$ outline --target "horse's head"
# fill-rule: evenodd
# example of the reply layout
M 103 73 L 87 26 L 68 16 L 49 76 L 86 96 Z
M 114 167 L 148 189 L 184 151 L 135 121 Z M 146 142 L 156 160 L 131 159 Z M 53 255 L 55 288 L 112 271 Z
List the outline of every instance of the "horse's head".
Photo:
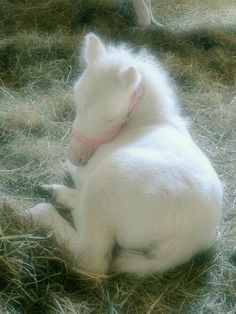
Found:
M 109 141 L 116 135 L 125 123 L 129 115 L 135 107 L 140 92 L 141 80 L 141 76 L 131 58 L 127 60 L 119 53 L 119 49 L 105 46 L 101 40 L 93 34 L 88 34 L 85 39 L 83 56 L 86 66 L 85 70 L 76 82 L 74 87 L 75 101 L 77 109 L 77 113 L 74 121 L 71 139 L 69 149 L 69 159 L 73 164 L 80 165 L 84 165 L 92 154 L 100 145 Z

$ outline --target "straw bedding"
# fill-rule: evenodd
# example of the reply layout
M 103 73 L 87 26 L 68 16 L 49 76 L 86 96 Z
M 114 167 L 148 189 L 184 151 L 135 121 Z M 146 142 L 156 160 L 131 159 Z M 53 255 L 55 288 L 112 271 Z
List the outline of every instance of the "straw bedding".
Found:
M 166 26 L 162 30 L 155 27 L 144 29 L 137 27 L 131 5 L 125 4 L 119 8 L 93 7 L 91 1 L 62 1 L 58 0 L 26 1 L 2 0 L 0 6 L 0 194 L 0 313 L 7 313 L 234 313 L 236 309 L 236 214 L 235 210 L 236 196 L 235 184 L 236 164 L 236 8 L 234 0 L 180 1 L 165 0 L 152 1 L 154 16 Z M 92 278 L 80 273 L 64 250 L 58 248 L 52 236 L 21 217 L 21 213 L 27 208 L 46 199 L 38 190 L 39 183 L 71 183 L 63 170 L 69 131 L 75 113 L 71 87 L 80 70 L 78 59 L 78 46 L 82 43 L 83 35 L 92 30 L 113 42 L 126 41 L 136 49 L 145 47 L 158 57 L 171 76 L 184 115 L 190 117 L 192 133 L 196 141 L 210 158 L 225 186 L 224 215 L 219 236 L 210 250 L 177 269 L 162 276 L 154 275 L 140 280 L 127 276 L 119 276 L 112 278 Z M 66 216 L 67 210 L 57 207 Z

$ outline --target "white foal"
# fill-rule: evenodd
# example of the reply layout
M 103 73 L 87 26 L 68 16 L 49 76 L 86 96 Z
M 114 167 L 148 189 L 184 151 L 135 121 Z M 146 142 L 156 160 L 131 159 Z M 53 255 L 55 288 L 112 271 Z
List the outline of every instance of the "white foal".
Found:
M 51 229 L 54 233 L 60 245 L 66 245 L 76 260 L 79 268 L 92 273 L 104 274 L 112 271 L 133 273 L 140 276 L 152 272 L 164 272 L 188 260 L 197 253 L 208 248 L 215 236 L 216 230 L 221 218 L 222 194 L 222 187 L 217 175 L 207 158 L 194 142 L 179 111 L 168 79 L 158 63 L 145 53 L 134 54 L 124 47 L 105 46 L 100 39 L 91 33 L 86 38 L 83 52 L 86 68 L 74 87 L 77 114 L 74 121 L 67 166 L 77 189 L 70 189 L 61 185 L 46 185 L 45 189 L 51 191 L 58 201 L 71 208 L 74 222 L 74 228 L 67 223 L 50 204 L 40 204 L 30 210 L 31 214 L 41 225 Z M 120 248 L 119 253 L 114 255 L 113 249 L 116 245 Z

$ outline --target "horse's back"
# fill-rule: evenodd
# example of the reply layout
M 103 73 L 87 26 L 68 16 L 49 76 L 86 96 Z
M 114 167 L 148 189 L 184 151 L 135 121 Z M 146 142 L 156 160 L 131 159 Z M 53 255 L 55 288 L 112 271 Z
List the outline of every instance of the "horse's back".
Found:
M 188 236 L 195 230 L 208 230 L 209 236 L 213 233 L 221 215 L 220 210 L 221 204 L 217 204 L 217 199 L 221 199 L 221 185 L 215 172 L 207 158 L 190 139 L 171 128 L 153 129 L 131 145 L 118 148 L 106 158 L 96 170 L 90 179 L 97 192 L 92 194 L 97 196 L 98 206 L 104 206 L 104 215 L 109 223 L 114 226 L 114 232 L 118 243 L 125 247 L 144 247 L 154 241 L 159 241 L 176 233 L 183 236 Z

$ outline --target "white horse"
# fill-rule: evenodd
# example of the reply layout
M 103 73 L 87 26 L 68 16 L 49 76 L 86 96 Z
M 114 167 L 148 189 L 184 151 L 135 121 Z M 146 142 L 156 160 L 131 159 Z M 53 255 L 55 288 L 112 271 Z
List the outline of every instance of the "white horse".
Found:
M 79 268 L 85 271 L 98 274 L 105 274 L 112 271 L 133 273 L 140 276 L 153 272 L 164 272 L 191 259 L 194 255 L 210 246 L 215 236 L 216 230 L 221 218 L 222 196 L 222 186 L 216 173 L 207 158 L 194 142 L 179 111 L 173 92 L 167 77 L 160 65 L 144 52 L 135 54 L 123 46 L 106 46 L 95 34 L 88 34 L 85 39 L 83 54 L 86 65 L 86 69 L 75 84 L 74 89 L 77 112 L 73 125 L 67 168 L 77 188 L 71 189 L 61 185 L 43 185 L 44 189 L 51 191 L 58 201 L 71 209 L 74 224 L 73 228 L 50 204 L 42 203 L 30 210 L 32 217 L 41 225 L 52 230 L 61 246 L 66 246 L 75 259 Z M 120 250 L 115 255 L 113 250 L 116 245 Z

